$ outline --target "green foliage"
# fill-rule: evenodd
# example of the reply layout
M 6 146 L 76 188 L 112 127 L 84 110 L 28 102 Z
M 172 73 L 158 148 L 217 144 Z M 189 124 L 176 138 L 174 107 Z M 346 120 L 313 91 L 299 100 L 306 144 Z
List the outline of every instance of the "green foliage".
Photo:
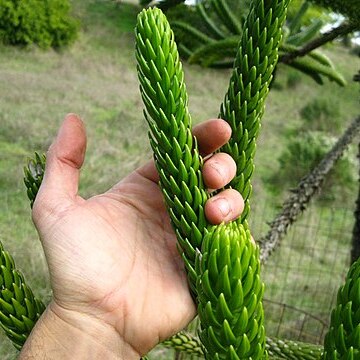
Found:
M 295 6 L 294 7 L 294 2 L 293 0 L 290 6 L 289 5 L 287 20 L 289 24 L 288 29 L 289 27 L 290 34 L 297 33 L 301 27 L 301 26 L 305 25 L 304 22 L 304 18 L 309 9 L 310 5 L 307 1 L 295 1 L 296 7 L 296 11 L 291 12 L 291 8 L 292 9 L 294 10 Z
M 225 39 L 214 41 L 203 33 L 189 26 L 182 22 L 174 22 L 173 25 L 176 29 L 181 28 L 185 31 L 192 34 L 193 38 L 208 44 L 200 47 L 189 55 L 189 63 L 198 63 L 203 66 L 224 67 L 228 67 L 233 66 L 233 60 L 236 54 L 237 45 L 239 40 L 237 36 L 231 36 Z M 313 78 L 318 84 L 323 84 L 323 77 L 325 77 L 341 86 L 345 86 L 346 82 L 342 75 L 337 71 L 330 59 L 318 51 L 313 51 L 306 56 L 296 58 L 291 62 L 290 66 Z M 283 56 L 290 52 L 296 51 L 297 47 L 289 43 L 283 44 L 280 47 L 280 55 Z
M 28 160 L 27 166 L 24 167 L 24 182 L 27 189 L 27 195 L 30 201 L 30 206 L 32 207 L 39 189 L 44 175 L 46 158 L 45 154 L 41 155 L 35 152 L 35 157 Z
M 242 32 L 242 25 L 240 21 L 239 21 L 233 11 L 228 5 L 226 1 L 222 0 L 212 0 L 213 5 L 219 17 L 222 21 L 225 26 L 231 33 L 240 35 Z
M 324 98 L 320 97 L 312 100 L 301 109 L 300 114 L 302 118 L 306 121 L 306 127 L 308 130 L 329 131 L 335 134 L 339 133 L 343 126 L 341 117 L 341 113 L 339 107 L 341 105 L 328 98 Z
M 321 30 L 324 24 L 322 20 L 320 19 L 316 19 L 310 23 L 308 26 L 299 28 L 296 32 L 290 32 L 289 36 L 286 38 L 286 42 L 289 44 L 296 46 L 300 46 L 308 42 L 313 39 L 320 34 L 320 30 Z
M 325 338 L 324 353 L 323 360 L 340 360 L 344 359 L 351 360 L 355 360 L 360 358 L 360 258 L 351 267 L 347 275 L 345 283 L 339 290 L 337 300 L 337 304 L 331 315 L 331 322 L 329 331 Z
M 204 205 L 208 197 L 203 184 L 201 172 L 202 161 L 199 156 L 196 142 L 191 133 L 191 119 L 188 109 L 188 98 L 184 81 L 184 76 L 173 34 L 165 17 L 159 9 L 150 10 L 139 13 L 136 31 L 136 56 L 138 63 L 138 72 L 142 96 L 146 109 L 145 116 L 150 128 L 150 143 L 154 152 L 156 165 L 160 178 L 160 185 L 166 201 L 173 226 L 176 232 L 188 273 L 191 289 L 195 293 L 196 284 L 195 263 L 196 250 L 201 248 L 202 238 L 207 225 L 204 213 Z
M 286 85 L 289 89 L 295 88 L 300 84 L 302 80 L 302 74 L 296 71 L 290 70 L 287 72 L 287 76 Z
M 324 83 L 323 78 L 325 77 L 341 86 L 345 86 L 347 83 L 342 74 L 337 71 L 334 66 L 330 59 L 319 51 L 315 50 L 305 56 L 297 57 L 291 61 L 290 66 L 313 78 L 314 81 L 321 85 Z M 299 48 L 289 43 L 281 45 L 281 56 L 286 56 L 286 53 L 290 53 L 295 51 Z
M 199 156 L 196 144 L 191 135 L 191 120 L 187 106 L 188 100 L 183 79 L 184 77 L 171 30 L 164 16 L 158 9 L 140 13 L 136 32 L 137 38 L 136 54 L 138 62 L 138 70 L 142 97 L 147 110 L 145 115 L 151 131 L 150 142 L 154 153 L 156 166 L 160 176 L 160 184 L 178 240 L 189 277 L 190 286 L 199 303 L 199 316 L 201 320 L 201 338 L 206 348 L 205 354 L 209 358 L 216 358 L 226 356 L 261 358 L 264 353 L 265 330 L 263 324 L 262 296 L 264 287 L 259 278 L 259 269 L 258 248 L 252 243 L 249 232 L 236 223 L 225 226 L 213 227 L 206 222 L 203 208 L 208 195 L 205 191 L 200 170 L 202 162 Z M 250 158 L 253 154 L 252 138 L 255 134 L 250 134 L 250 150 L 246 155 Z M 241 159 L 244 163 L 247 159 L 244 152 Z M 248 183 L 251 174 L 247 174 L 246 179 Z M 243 264 L 239 263 L 243 253 Z M 217 270 L 222 274 L 218 279 Z M 230 88 L 234 89 L 232 80 Z M 231 253 L 231 258 L 226 257 Z
M 17 0 L 0 0 L 0 41 L 6 44 L 15 45 L 25 45 L 35 44 L 42 48 L 47 48 L 51 47 L 58 48 L 71 44 L 77 35 L 78 25 L 77 21 L 69 15 L 70 5 L 69 0 L 29 0 L 25 1 Z
M 201 253 L 197 258 L 196 265 L 196 271 L 199 275 L 197 279 L 198 304 L 198 311 L 201 322 L 201 328 L 199 336 L 204 346 L 205 358 L 218 360 L 223 359 L 266 359 L 265 342 L 264 314 L 261 300 L 264 292 L 264 285 L 260 279 L 260 272 L 259 249 L 252 241 L 250 231 L 234 222 L 230 224 L 217 226 L 215 231 L 212 231 L 205 235 Z
M 35 297 L 30 289 L 25 282 L 23 275 L 17 269 L 13 259 L 7 251 L 6 252 L 0 242 L 0 324 L 3 329 L 16 348 L 20 349 L 26 340 L 39 317 L 40 317 L 45 308 L 42 302 Z
M 309 360 L 319 360 L 323 353 L 323 346 L 304 343 L 298 341 L 294 341 L 282 339 L 271 338 L 267 337 L 266 340 L 266 349 L 270 359 Z M 199 358 L 203 358 L 204 354 L 202 350 L 200 340 L 196 337 L 184 332 L 182 332 L 175 335 L 162 343 L 163 346 L 170 347 L 180 352 L 195 355 Z
M 315 52 L 312 52 L 312 54 L 304 57 L 298 57 L 291 61 L 291 65 L 290 66 L 296 69 L 309 76 L 316 82 L 321 85 L 325 84 L 324 83 L 324 77 L 336 83 L 341 86 L 345 86 L 347 83 L 343 76 L 337 71 L 336 71 L 332 65 L 325 65 L 321 63 L 318 58 L 314 58 Z M 284 55 L 284 53 L 281 54 Z
M 356 23 L 359 24 L 359 29 L 360 27 L 360 2 L 357 0 L 345 0 L 347 1 L 341 0 L 309 0 L 316 4 L 320 6 L 324 7 L 333 11 L 344 15 L 345 16 L 349 18 Z
M 163 346 L 172 348 L 176 350 L 181 352 L 186 353 L 193 355 L 197 355 L 199 357 L 203 357 L 203 352 L 201 344 L 199 339 L 185 332 L 181 332 L 168 339 L 161 343 Z
M 268 183 L 270 184 L 274 192 L 279 191 L 280 187 L 290 188 L 294 186 L 319 163 L 336 142 L 336 138 L 328 136 L 323 132 L 316 131 L 300 133 L 300 135 L 298 130 L 289 140 L 287 147 L 281 154 L 278 159 L 279 165 L 279 170 L 275 175 L 268 179 Z M 345 155 L 338 163 L 326 179 L 325 183 L 322 187 L 323 191 L 320 200 L 325 202 L 337 200 L 341 201 L 345 198 L 352 198 L 355 191 L 354 187 L 355 185 L 354 165 L 349 155 Z
M 329 13 L 322 8 L 313 4 L 307 0 L 292 0 L 289 7 L 288 11 L 287 18 L 288 23 L 292 23 L 298 16 L 302 8 L 305 7 L 306 9 L 305 13 L 301 17 L 301 21 L 299 25 L 302 26 L 307 26 L 311 24 L 315 19 L 320 19 L 326 22 L 329 20 Z
M 269 354 L 270 359 L 277 359 L 300 360 L 320 360 L 323 352 L 323 347 L 316 345 L 295 341 L 278 339 L 277 339 L 267 338 L 266 343 L 266 347 Z
M 240 43 L 228 91 L 221 107 L 221 117 L 229 123 L 233 130 L 230 142 L 221 149 L 230 154 L 237 164 L 237 175 L 230 185 L 242 193 L 247 206 L 240 221 L 214 227 L 206 222 L 203 208 L 208 197 L 201 178 L 201 162 L 196 144 L 191 135 L 191 119 L 187 107 L 188 99 L 183 81 L 184 77 L 172 33 L 165 17 L 158 9 L 144 11 L 139 14 L 136 35 L 137 40 L 136 53 L 141 92 L 146 109 L 145 116 L 150 128 L 150 142 L 154 152 L 155 162 L 160 178 L 160 183 L 189 277 L 190 286 L 198 302 L 198 310 L 201 323 L 200 337 L 205 347 L 205 357 L 211 359 L 229 358 L 238 359 L 261 359 L 265 354 L 265 334 L 262 305 L 263 285 L 259 276 L 260 269 L 259 250 L 251 239 L 246 220 L 249 210 L 248 202 L 251 192 L 250 179 L 254 169 L 253 160 L 256 141 L 264 108 L 264 103 L 278 57 L 278 49 L 281 39 L 281 29 L 285 20 L 288 1 L 276 1 L 266 2 L 261 0 L 253 2 Z M 216 5 L 221 13 L 229 15 L 219 0 Z
M 241 35 L 249 5 L 247 1 L 235 3 L 231 0 L 203 0 L 200 4 L 191 7 L 187 6 L 176 8 L 169 15 L 170 22 L 174 30 L 181 54 L 192 63 L 197 63 L 203 66 L 219 68 L 231 68 L 237 49 L 238 41 L 240 41 Z M 307 42 L 314 39 L 319 33 L 323 23 L 322 19 L 315 19 L 306 26 L 302 26 L 303 19 L 309 10 L 307 6 L 302 6 L 286 27 L 285 35 L 280 47 L 281 58 L 290 53 L 295 52 Z M 342 86 L 346 83 L 329 59 L 316 50 L 306 55 L 285 63 L 290 66 L 313 78 L 318 84 L 323 84 L 323 78 L 328 78 Z
M 229 185 L 241 193 L 245 202 L 245 208 L 239 221 L 244 222 L 249 214 L 249 200 L 252 190 L 250 179 L 254 169 L 253 158 L 255 153 L 256 141 L 259 131 L 261 118 L 264 111 L 265 101 L 272 78 L 272 74 L 278 61 L 278 52 L 282 34 L 282 28 L 285 18 L 288 1 L 272 1 L 268 3 L 255 1 L 247 19 L 244 32 L 239 45 L 239 49 L 235 59 L 234 68 L 227 93 L 220 109 L 220 117 L 228 122 L 232 129 L 232 139 L 220 150 L 231 155 L 237 164 L 237 171 L 236 175 Z

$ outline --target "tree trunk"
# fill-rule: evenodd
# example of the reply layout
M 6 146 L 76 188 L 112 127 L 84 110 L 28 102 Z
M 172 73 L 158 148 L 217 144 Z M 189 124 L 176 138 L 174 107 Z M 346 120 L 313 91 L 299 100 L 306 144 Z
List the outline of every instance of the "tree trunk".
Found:
M 355 119 L 329 152 L 325 156 L 321 162 L 305 177 L 301 180 L 296 189 L 292 190 L 292 193 L 283 205 L 282 210 L 270 224 L 270 231 L 263 237 L 259 240 L 261 252 L 260 258 L 264 263 L 270 255 L 279 244 L 281 240 L 285 235 L 290 225 L 295 222 L 299 215 L 303 212 L 314 195 L 320 191 L 323 181 L 326 177 L 337 161 L 342 155 L 348 146 L 353 140 L 360 130 L 360 116 Z

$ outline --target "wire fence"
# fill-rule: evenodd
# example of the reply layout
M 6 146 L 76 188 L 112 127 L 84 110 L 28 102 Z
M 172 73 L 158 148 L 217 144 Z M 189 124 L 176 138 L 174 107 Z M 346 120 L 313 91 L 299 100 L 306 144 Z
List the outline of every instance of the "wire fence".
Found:
M 343 282 L 350 264 L 350 254 L 354 217 L 352 209 L 335 208 L 312 205 L 291 228 L 281 245 L 262 268 L 262 277 L 266 286 L 264 303 L 267 334 L 276 337 L 321 344 L 328 328 L 331 311 L 335 304 L 338 288 Z M 266 227 L 263 222 L 265 218 L 269 220 L 273 218 L 266 209 L 266 205 L 253 209 L 253 219 L 262 219 L 262 225 L 253 223 L 255 238 L 266 232 Z

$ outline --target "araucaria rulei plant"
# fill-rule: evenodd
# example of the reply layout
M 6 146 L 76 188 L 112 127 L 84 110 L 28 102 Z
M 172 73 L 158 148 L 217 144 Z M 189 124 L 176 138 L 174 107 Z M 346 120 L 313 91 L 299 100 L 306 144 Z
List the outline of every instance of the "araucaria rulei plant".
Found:
M 229 186 L 238 190 L 244 196 L 245 208 L 240 220 L 215 226 L 208 223 L 204 216 L 204 204 L 210 195 L 206 191 L 201 176 L 202 160 L 191 132 L 191 119 L 188 109 L 188 98 L 184 82 L 184 76 L 173 34 L 165 17 L 159 9 L 144 10 L 139 15 L 136 30 L 136 53 L 142 97 L 146 108 L 145 116 L 150 128 L 150 142 L 154 153 L 155 163 L 160 176 L 160 183 L 188 274 L 190 287 L 198 304 L 198 311 L 201 323 L 200 338 L 204 346 L 205 357 L 211 359 L 266 359 L 264 317 L 262 302 L 264 286 L 260 279 L 259 249 L 252 241 L 246 220 L 249 212 L 249 200 L 251 193 L 250 179 L 254 168 L 253 161 L 265 100 L 277 61 L 283 25 L 289 0 L 253 1 L 239 47 L 230 84 L 220 111 L 220 116 L 229 123 L 232 129 L 232 138 L 221 150 L 230 154 L 236 162 L 237 174 Z
M 282 38 L 282 29 L 289 0 L 254 0 L 245 24 L 228 89 L 220 109 L 220 117 L 227 121 L 232 129 L 232 138 L 220 150 L 231 155 L 237 164 L 237 174 L 228 186 L 239 191 L 244 198 L 245 208 L 241 218 L 230 223 L 214 226 L 207 222 L 204 213 L 205 203 L 211 195 L 204 186 L 201 172 L 203 161 L 198 150 L 196 140 L 193 136 L 183 72 L 173 34 L 165 16 L 158 8 L 144 10 L 139 14 L 136 30 L 136 54 L 141 94 L 146 108 L 144 114 L 150 129 L 149 135 L 156 165 L 160 178 L 160 184 L 188 276 L 190 289 L 197 304 L 200 321 L 199 340 L 186 333 L 177 334 L 163 344 L 213 360 L 258 360 L 262 359 L 335 360 L 360 360 L 360 260 L 351 267 L 344 286 L 339 290 L 338 303 L 332 315 L 331 326 L 325 342 L 325 348 L 314 345 L 266 338 L 262 300 L 265 286 L 260 279 L 259 247 L 252 240 L 247 220 L 250 211 L 251 179 L 254 168 L 254 155 L 266 98 L 278 58 L 278 51 Z M 44 308 L 24 283 L 23 277 L 18 273 L 10 256 L 0 248 L 0 323 L 17 347 L 21 347 Z M 25 170 L 25 183 L 28 189 L 28 195 L 32 205 L 41 183 L 44 170 L 45 157 L 36 155 Z

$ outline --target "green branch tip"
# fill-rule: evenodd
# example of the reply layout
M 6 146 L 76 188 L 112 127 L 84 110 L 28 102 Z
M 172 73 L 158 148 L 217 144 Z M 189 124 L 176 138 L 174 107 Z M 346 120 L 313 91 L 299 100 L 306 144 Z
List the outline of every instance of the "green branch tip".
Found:
M 34 296 L 31 290 L 26 283 L 24 277 L 16 267 L 13 259 L 9 253 L 5 250 L 0 242 L 0 324 L 8 338 L 12 341 L 14 345 L 17 349 L 21 349 L 35 324 L 45 309 L 44 304 Z

